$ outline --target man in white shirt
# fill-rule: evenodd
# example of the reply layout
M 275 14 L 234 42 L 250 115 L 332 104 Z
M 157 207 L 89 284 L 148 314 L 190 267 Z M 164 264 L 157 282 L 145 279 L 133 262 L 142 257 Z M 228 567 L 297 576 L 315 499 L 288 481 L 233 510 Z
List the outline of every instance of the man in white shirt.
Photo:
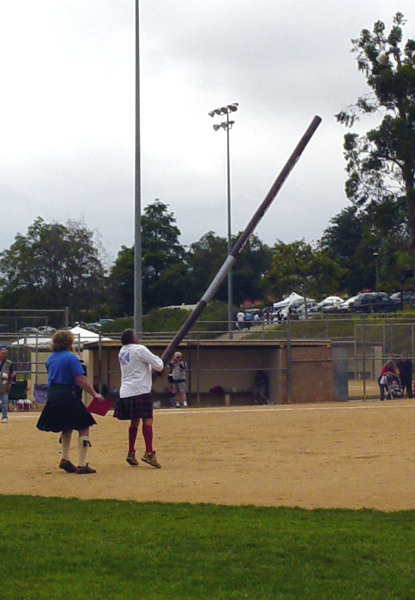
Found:
M 244 330 L 243 329 L 245 317 L 245 314 L 241 311 L 240 310 L 237 314 L 237 326 L 240 331 Z
M 121 336 L 122 347 L 118 356 L 121 372 L 121 380 L 120 397 L 116 404 L 114 412 L 114 417 L 120 420 L 130 420 L 129 435 L 129 448 L 126 461 L 133 466 L 139 466 L 135 454 L 135 445 L 140 419 L 143 419 L 142 431 L 145 443 L 145 453 L 141 460 L 154 467 L 158 468 L 162 467 L 158 462 L 152 445 L 153 437 L 153 407 L 151 391 L 152 387 L 152 368 L 161 373 L 165 368 L 162 360 L 151 352 L 144 346 L 140 344 L 136 332 L 132 329 L 126 329 Z

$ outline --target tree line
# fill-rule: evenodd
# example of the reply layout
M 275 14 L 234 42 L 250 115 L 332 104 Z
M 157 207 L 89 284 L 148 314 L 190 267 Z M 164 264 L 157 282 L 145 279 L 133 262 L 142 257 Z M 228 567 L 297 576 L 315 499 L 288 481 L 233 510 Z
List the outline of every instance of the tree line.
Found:
M 370 208 L 359 210 L 352 205 L 333 218 L 320 240 L 311 245 L 302 240 L 286 244 L 278 239 L 271 247 L 253 234 L 233 269 L 233 291 L 235 308 L 247 301 L 259 301 L 267 305 L 295 290 L 317 299 L 336 293 L 351 295 L 364 289 L 377 287 L 374 249 L 378 250 L 378 282 L 385 291 L 396 291 L 405 266 L 407 235 L 402 235 L 406 224 L 391 207 L 391 214 L 373 215 Z M 98 237 L 80 221 L 69 221 L 65 224 L 48 223 L 38 216 L 25 235 L 18 233 L 10 248 L 0 252 L 0 308 L 38 308 L 61 309 L 68 306 L 70 320 L 94 321 L 103 316 L 119 317 L 132 316 L 134 304 L 134 247 L 122 246 L 113 264 L 108 265 Z M 173 213 L 166 204 L 157 199 L 146 207 L 142 219 L 142 288 L 144 313 L 156 307 L 197 303 L 227 256 L 227 239 L 209 231 L 187 248 L 180 243 L 180 232 Z M 217 292 L 216 300 L 227 301 L 227 285 L 225 280 Z
M 316 299 L 335 293 L 353 295 L 365 289 L 377 289 L 388 292 L 414 288 L 415 215 L 415 40 L 403 41 L 404 16 L 397 12 L 391 30 L 387 35 L 384 23 L 377 21 L 371 31 L 363 29 L 359 38 L 351 41 L 358 67 L 365 77 L 370 91 L 336 116 L 339 123 L 352 128 L 360 115 L 375 114 L 381 122 L 365 134 L 346 133 L 344 143 L 347 178 L 345 191 L 350 204 L 330 221 L 320 240 L 310 244 L 301 239 L 287 244 L 277 239 L 271 247 L 253 235 L 233 268 L 233 291 L 235 307 L 247 301 L 259 301 L 267 305 L 294 290 Z M 70 220 L 66 224 L 48 223 L 38 216 L 25 235 L 17 234 L 11 247 L 0 252 L 0 308 L 69 308 L 70 320 L 93 321 L 102 316 L 120 317 L 133 315 L 134 289 L 134 247 L 122 246 L 113 264 L 108 265 L 97 235 L 82 222 Z M 185 248 L 180 242 L 180 230 L 168 205 L 157 199 L 145 208 L 142 220 L 142 287 L 144 311 L 163 306 L 197 303 L 226 258 L 228 241 L 211 230 Z M 227 287 L 225 281 L 216 294 L 218 300 L 227 301 Z

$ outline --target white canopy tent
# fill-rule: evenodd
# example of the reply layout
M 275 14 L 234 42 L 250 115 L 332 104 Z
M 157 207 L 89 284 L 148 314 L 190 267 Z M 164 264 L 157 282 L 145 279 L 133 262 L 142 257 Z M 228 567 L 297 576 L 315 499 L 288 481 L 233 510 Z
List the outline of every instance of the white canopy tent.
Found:
M 82 328 L 80 326 L 76 326 L 70 330 L 73 335 L 75 339 L 75 343 L 79 343 L 83 344 L 83 343 L 99 341 L 100 337 L 99 333 Z M 101 336 L 101 341 L 106 341 L 110 340 L 110 338 Z
M 32 348 L 40 347 L 41 348 L 49 347 L 51 343 L 52 337 L 48 336 L 37 335 L 30 334 L 29 336 L 25 336 L 17 340 L 10 345 L 15 346 L 24 346 Z M 77 348 L 88 342 L 98 342 L 100 337 L 98 333 L 76 326 L 70 330 L 74 337 L 74 343 Z M 101 341 L 107 341 L 111 338 L 101 336 Z
M 294 292 L 292 292 L 288 297 L 281 301 L 273 304 L 273 310 L 276 311 L 286 307 L 298 305 L 304 302 L 304 297 Z

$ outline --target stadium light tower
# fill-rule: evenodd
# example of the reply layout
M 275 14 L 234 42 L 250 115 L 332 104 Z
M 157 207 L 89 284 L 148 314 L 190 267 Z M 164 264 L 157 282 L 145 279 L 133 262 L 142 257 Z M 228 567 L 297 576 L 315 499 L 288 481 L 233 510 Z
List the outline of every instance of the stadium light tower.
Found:
M 214 124 L 212 128 L 216 131 L 222 128 L 226 131 L 227 135 L 227 210 L 228 240 L 228 257 L 232 249 L 231 240 L 231 196 L 230 173 L 230 153 L 229 134 L 230 130 L 235 123 L 228 118 L 230 114 L 237 111 L 239 104 L 235 101 L 234 103 L 215 109 L 207 114 L 212 117 L 226 115 L 226 121 L 219 124 Z M 231 269 L 228 274 L 228 326 L 229 338 L 232 339 L 233 323 L 233 312 L 232 271 Z
M 135 226 L 134 267 L 134 327 L 139 335 L 142 333 L 142 267 L 141 262 L 142 258 L 141 245 L 141 152 L 140 129 L 140 75 L 139 20 L 139 0 L 135 0 L 135 55 L 136 61 L 135 102 L 136 106 L 135 117 L 135 216 L 134 220 Z

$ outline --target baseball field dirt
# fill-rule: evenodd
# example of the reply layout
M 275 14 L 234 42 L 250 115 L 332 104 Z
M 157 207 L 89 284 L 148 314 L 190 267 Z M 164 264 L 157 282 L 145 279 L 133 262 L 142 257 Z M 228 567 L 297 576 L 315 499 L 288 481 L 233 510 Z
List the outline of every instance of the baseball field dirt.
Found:
M 156 501 L 274 506 L 297 506 L 307 508 L 373 508 L 388 511 L 415 508 L 415 400 L 394 400 L 390 401 L 358 401 L 320 405 L 303 405 L 165 410 L 155 410 L 154 444 L 162 469 L 155 469 L 140 461 L 140 467 L 131 467 L 126 463 L 128 422 L 118 422 L 110 413 L 105 417 L 96 417 L 98 424 L 91 429 L 92 446 L 87 459 L 98 472 L 93 475 L 68 474 L 58 469 L 60 454 L 58 435 L 39 432 L 35 426 L 40 413 L 9 413 L 9 423 L 0 425 L 0 493 L 5 494 L 75 497 L 83 499 L 106 498 L 139 501 Z M 137 441 L 137 456 L 143 454 L 143 440 L 140 429 Z M 76 437 L 74 433 L 70 458 L 77 463 Z

